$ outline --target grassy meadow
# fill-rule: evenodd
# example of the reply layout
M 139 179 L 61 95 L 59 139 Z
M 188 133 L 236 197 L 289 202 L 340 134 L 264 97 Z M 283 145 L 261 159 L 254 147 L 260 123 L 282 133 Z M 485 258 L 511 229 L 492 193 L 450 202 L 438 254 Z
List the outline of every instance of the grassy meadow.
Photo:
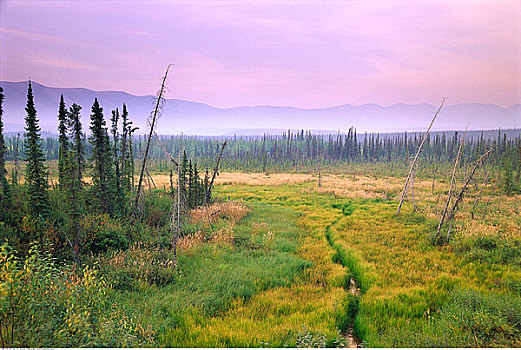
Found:
M 436 182 L 434 190 L 430 178 L 415 182 L 415 201 L 408 199 L 400 214 L 396 215 L 397 201 L 404 178 L 379 178 L 350 174 L 325 174 L 319 189 L 316 177 L 309 174 L 224 173 L 218 178 L 214 196 L 217 202 L 208 209 L 197 209 L 191 213 L 190 233 L 179 241 L 179 271 L 159 269 L 153 279 L 134 270 L 160 258 L 166 267 L 171 258 L 167 253 L 139 247 L 107 257 L 103 265 L 116 292 L 117 303 L 134 312 L 140 324 L 149 324 L 154 331 L 156 346 L 238 347 L 351 346 L 392 347 L 521 346 L 521 221 L 519 213 L 521 196 L 505 197 L 494 193 L 492 184 L 487 186 L 472 218 L 470 212 L 477 190 L 471 191 L 457 217 L 450 244 L 441 246 L 432 243 L 448 184 Z M 162 178 L 155 176 L 156 186 L 162 187 Z M 132 273 L 141 278 L 126 281 Z
M 184 234 L 178 241 L 178 266 L 174 264 L 173 251 L 159 247 L 170 239 L 168 229 L 171 200 L 167 194 L 170 184 L 169 175 L 152 171 L 154 188 L 146 187 L 145 214 L 147 225 L 133 228 L 139 235 L 139 242 L 126 249 L 114 250 L 92 256 L 91 263 L 98 267 L 108 287 L 111 302 L 146 333 L 142 346 L 176 347 L 520 347 L 521 341 L 521 195 L 507 196 L 501 193 L 494 178 L 481 190 L 480 172 L 460 205 L 448 244 L 434 244 L 439 218 L 447 200 L 449 182 L 420 175 L 408 193 L 400 214 L 396 215 L 400 194 L 405 180 L 404 175 L 365 173 L 355 166 L 345 171 L 323 171 L 320 181 L 314 173 L 254 173 L 220 172 L 213 193 L 214 204 L 193 209 L 183 227 Z M 126 227 L 106 219 L 108 228 L 122 230 Z M 51 179 L 55 177 L 56 167 L 50 164 Z M 104 220 L 100 217 L 89 224 Z

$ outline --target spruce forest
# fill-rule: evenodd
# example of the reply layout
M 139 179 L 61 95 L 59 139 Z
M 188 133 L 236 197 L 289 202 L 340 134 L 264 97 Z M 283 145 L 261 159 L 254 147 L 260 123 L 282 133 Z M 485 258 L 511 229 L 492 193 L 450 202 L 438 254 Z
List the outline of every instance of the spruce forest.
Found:
M 521 56 L 519 30 L 521 6 L 513 1 L 313 1 L 27 1 L 0 0 L 0 348 L 445 348 L 521 348 Z

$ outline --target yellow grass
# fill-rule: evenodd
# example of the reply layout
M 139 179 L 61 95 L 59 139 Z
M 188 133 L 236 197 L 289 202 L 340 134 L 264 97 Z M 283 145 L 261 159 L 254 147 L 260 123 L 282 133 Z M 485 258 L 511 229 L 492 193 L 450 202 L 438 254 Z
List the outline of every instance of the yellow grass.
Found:
M 245 205 L 243 201 L 228 201 L 213 203 L 207 207 L 202 206 L 191 210 L 189 214 L 191 225 L 202 225 L 208 228 L 210 224 L 214 225 L 218 224 L 220 220 L 226 220 L 226 226 L 217 229 L 211 230 L 209 234 L 199 230 L 192 234 L 179 238 L 178 243 L 178 250 L 187 250 L 207 242 L 216 243 L 232 244 L 234 237 L 234 229 L 237 222 L 247 215 L 249 208 Z

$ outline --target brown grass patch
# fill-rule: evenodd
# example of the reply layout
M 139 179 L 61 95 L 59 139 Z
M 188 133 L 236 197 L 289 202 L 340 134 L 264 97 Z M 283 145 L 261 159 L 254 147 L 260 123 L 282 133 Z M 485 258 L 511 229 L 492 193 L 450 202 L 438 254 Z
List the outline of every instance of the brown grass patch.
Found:
M 210 226 L 210 222 L 214 224 L 221 220 L 226 220 L 226 226 L 218 230 L 212 230 L 209 232 L 206 230 L 199 230 L 192 234 L 182 237 L 178 241 L 178 248 L 181 250 L 188 250 L 204 243 L 229 244 L 233 244 L 234 238 L 234 229 L 236 224 L 248 213 L 249 209 L 242 201 L 229 201 L 213 203 L 207 207 L 199 207 L 191 210 L 189 214 L 191 224 L 196 224 L 203 225 L 207 230 Z
M 218 177 L 216 178 L 215 183 L 221 185 L 239 184 L 244 185 L 255 185 L 276 186 L 300 183 L 312 181 L 316 178 L 310 174 L 296 174 L 280 173 L 267 175 L 263 173 L 246 173 L 224 172 L 220 172 Z
M 349 198 L 369 198 L 367 199 L 379 198 L 390 197 L 396 196 L 400 194 L 403 188 L 405 179 L 401 178 L 387 177 L 380 178 L 368 176 L 350 176 L 329 174 L 322 177 L 322 187 L 316 187 L 316 191 L 322 193 L 333 193 L 337 196 Z M 430 191 L 432 182 L 427 180 L 421 181 L 417 178 L 414 183 L 415 196 L 426 196 Z
M 191 223 L 194 224 L 208 224 L 208 219 L 210 219 L 212 223 L 220 219 L 227 219 L 231 224 L 235 224 L 240 220 L 248 213 L 249 209 L 244 203 L 243 201 L 228 201 L 222 202 L 213 203 L 207 207 L 202 206 L 191 210 L 189 214 Z

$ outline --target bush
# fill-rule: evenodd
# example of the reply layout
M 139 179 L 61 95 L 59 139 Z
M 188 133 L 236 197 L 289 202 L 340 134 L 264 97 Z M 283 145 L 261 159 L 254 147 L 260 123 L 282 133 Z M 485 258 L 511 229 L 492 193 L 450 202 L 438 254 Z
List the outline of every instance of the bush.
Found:
M 146 222 L 147 225 L 156 227 L 169 226 L 171 219 L 171 210 L 173 202 L 172 198 L 162 191 L 160 192 L 153 192 L 147 193 L 144 197 L 143 214 L 142 216 Z
M 0 248 L 0 335 L 1 347 L 77 347 L 81 346 L 94 347 L 142 346 L 153 342 L 153 332 L 137 324 L 114 305 L 110 303 L 107 286 L 103 278 L 98 277 L 96 269 L 85 267 L 81 275 L 76 274 L 73 269 L 58 268 L 49 254 L 41 253 L 37 245 L 32 245 L 27 257 L 23 260 L 15 256 L 14 252 L 6 242 Z
M 118 220 L 110 218 L 110 216 L 106 214 L 100 214 L 102 215 L 90 216 L 85 216 L 80 223 L 81 229 L 84 234 L 83 239 L 83 245 L 84 253 L 89 253 L 98 254 L 110 250 L 125 249 L 129 243 L 126 230 Z

